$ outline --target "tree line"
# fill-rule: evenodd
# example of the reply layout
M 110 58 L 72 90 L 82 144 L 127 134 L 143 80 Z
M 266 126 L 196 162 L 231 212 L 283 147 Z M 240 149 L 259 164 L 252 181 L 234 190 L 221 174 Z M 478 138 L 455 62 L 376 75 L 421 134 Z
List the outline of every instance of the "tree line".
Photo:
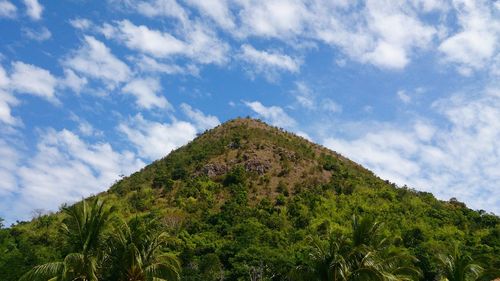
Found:
M 21 277 L 18 281 L 96 281 L 100 280 L 139 281 L 174 281 L 181 280 L 181 261 L 169 248 L 169 243 L 174 237 L 155 226 L 154 221 L 132 216 L 128 221 L 113 215 L 114 209 L 109 207 L 100 199 L 82 201 L 72 206 L 62 208 L 64 219 L 60 227 L 68 242 L 70 251 L 62 260 L 36 266 Z M 382 223 L 369 216 L 362 217 L 354 215 L 352 219 L 352 232 L 348 236 L 332 232 L 326 235 L 327 239 L 311 235 L 307 237 L 307 258 L 293 268 L 285 278 L 289 280 L 346 281 L 379 280 L 422 280 L 423 276 L 422 271 L 416 266 L 417 258 L 402 246 L 402 239 L 385 234 Z M 440 269 L 439 280 L 459 281 L 487 280 L 499 272 L 489 272 L 474 262 L 471 256 L 461 253 L 458 244 L 453 254 L 449 255 L 437 254 Z M 273 280 L 273 275 L 263 273 L 262 264 L 260 268 L 253 267 L 249 268 L 249 280 Z M 217 278 L 224 281 L 224 275 L 220 274 Z

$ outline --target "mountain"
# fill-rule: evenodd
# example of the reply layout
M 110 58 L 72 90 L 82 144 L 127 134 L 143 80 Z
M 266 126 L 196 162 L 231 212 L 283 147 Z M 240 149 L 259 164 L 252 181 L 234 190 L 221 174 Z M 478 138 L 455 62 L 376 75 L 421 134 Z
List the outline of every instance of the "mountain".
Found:
M 447 255 L 459 250 L 471 257 L 487 271 L 500 268 L 500 218 L 492 214 L 472 210 L 456 200 L 439 201 L 432 194 L 394 185 L 381 179 L 360 165 L 326 148 L 278 128 L 272 127 L 258 120 L 243 118 L 229 121 L 200 135 L 191 142 L 133 174 L 118 181 L 106 191 L 91 198 L 99 198 L 112 208 L 114 216 L 126 220 L 137 218 L 155 221 L 155 225 L 168 233 L 172 239 L 168 246 L 169 251 L 176 254 L 182 265 L 182 280 L 286 280 L 291 272 L 310 263 L 311 240 L 327 241 L 332 234 L 348 237 L 354 233 L 353 217 L 369 217 L 383 224 L 382 234 L 392 240 L 391 249 L 399 249 L 416 258 L 411 262 L 420 269 L 422 280 L 434 280 L 441 273 L 437 254 Z M 37 216 L 31 221 L 0 230 L 0 280 L 16 280 L 35 265 L 61 259 L 70 252 L 70 247 L 60 227 L 65 218 L 62 212 Z

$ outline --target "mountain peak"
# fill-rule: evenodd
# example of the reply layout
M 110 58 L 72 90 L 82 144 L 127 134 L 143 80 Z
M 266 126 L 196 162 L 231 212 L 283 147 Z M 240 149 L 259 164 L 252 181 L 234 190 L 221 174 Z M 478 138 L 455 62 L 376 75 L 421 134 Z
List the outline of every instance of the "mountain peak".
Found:
M 423 272 L 425 280 L 436 280 L 435 254 L 452 252 L 454 246 L 461 244 L 474 256 L 487 254 L 484 264 L 485 268 L 500 268 L 499 233 L 500 219 L 495 216 L 469 210 L 459 201 L 440 202 L 429 193 L 400 188 L 382 180 L 366 169 L 330 150 L 281 129 L 270 126 L 258 120 L 238 117 L 205 132 L 186 145 L 114 184 L 109 191 L 96 196 L 111 206 L 117 216 L 123 220 L 153 222 L 158 230 L 166 231 L 173 236 L 171 250 L 181 259 L 183 280 L 220 280 L 220 278 L 206 278 L 208 272 L 224 273 L 226 280 L 245 280 L 254 265 L 269 268 L 269 276 L 278 276 L 274 280 L 288 280 L 288 274 L 299 266 L 306 264 L 311 241 L 329 242 L 332 234 L 344 237 L 355 224 L 352 218 L 359 215 L 367 217 L 367 223 L 375 216 L 384 222 L 385 230 L 394 240 L 394 245 L 401 248 L 401 253 L 417 253 L 416 258 L 408 258 L 405 262 L 415 263 Z M 38 217 L 29 223 L 20 224 L 3 232 L 9 243 L 0 243 L 0 252 L 6 253 L 5 262 L 0 263 L 0 280 L 19 280 L 20 275 L 35 265 L 51 261 L 52 257 L 60 259 L 70 250 L 61 241 L 60 223 L 68 218 L 61 213 Z M 215 271 L 205 266 L 207 260 L 216 265 Z M 11 264 L 19 265 L 10 274 L 7 270 L 12 268 Z M 361 223 L 359 229 L 373 229 Z M 40 253 L 50 253 L 40 259 Z M 15 251 L 9 250 L 17 243 Z
M 333 176 L 339 178 L 348 176 L 352 179 L 364 182 L 369 186 L 374 182 L 382 182 L 373 173 L 337 153 L 280 128 L 271 126 L 260 120 L 249 118 L 237 118 L 228 121 L 212 129 L 208 130 L 183 147 L 173 151 L 165 157 L 154 162 L 140 172 L 141 178 L 153 186 L 165 186 L 162 182 L 184 180 L 188 178 L 205 177 L 216 182 L 222 182 L 227 175 L 237 169 L 243 170 L 252 184 L 252 195 L 256 197 L 270 196 L 275 197 L 284 191 L 292 193 L 311 186 L 322 186 L 330 184 Z M 130 176 L 132 180 L 126 179 L 113 186 L 110 190 L 122 192 L 131 188 L 130 184 L 139 173 Z

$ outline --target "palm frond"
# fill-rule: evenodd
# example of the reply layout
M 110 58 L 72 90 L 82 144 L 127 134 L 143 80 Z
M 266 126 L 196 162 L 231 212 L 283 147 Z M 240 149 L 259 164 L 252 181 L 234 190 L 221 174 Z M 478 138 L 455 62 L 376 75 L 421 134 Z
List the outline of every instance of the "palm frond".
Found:
M 64 270 L 64 266 L 63 262 L 53 262 L 48 264 L 39 265 L 35 267 L 22 276 L 18 281 L 40 281 L 55 280 L 59 280 Z

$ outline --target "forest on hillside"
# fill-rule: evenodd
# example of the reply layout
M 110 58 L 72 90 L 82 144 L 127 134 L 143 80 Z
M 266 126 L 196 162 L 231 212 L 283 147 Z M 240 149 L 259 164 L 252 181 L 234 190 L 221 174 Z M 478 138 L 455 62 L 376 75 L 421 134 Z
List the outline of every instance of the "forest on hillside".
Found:
M 394 185 L 382 180 L 353 162 L 288 133 L 253 122 L 239 121 L 215 128 L 177 151 L 113 185 L 108 191 L 75 204 L 62 206 L 59 212 L 39 215 L 30 222 L 20 222 L 8 228 L 2 226 L 0 230 L 0 280 L 280 280 L 492 280 L 500 275 L 500 218 L 496 215 L 470 209 L 455 199 L 444 202 L 436 199 L 432 194 Z M 254 155 L 267 160 L 256 163 Z

